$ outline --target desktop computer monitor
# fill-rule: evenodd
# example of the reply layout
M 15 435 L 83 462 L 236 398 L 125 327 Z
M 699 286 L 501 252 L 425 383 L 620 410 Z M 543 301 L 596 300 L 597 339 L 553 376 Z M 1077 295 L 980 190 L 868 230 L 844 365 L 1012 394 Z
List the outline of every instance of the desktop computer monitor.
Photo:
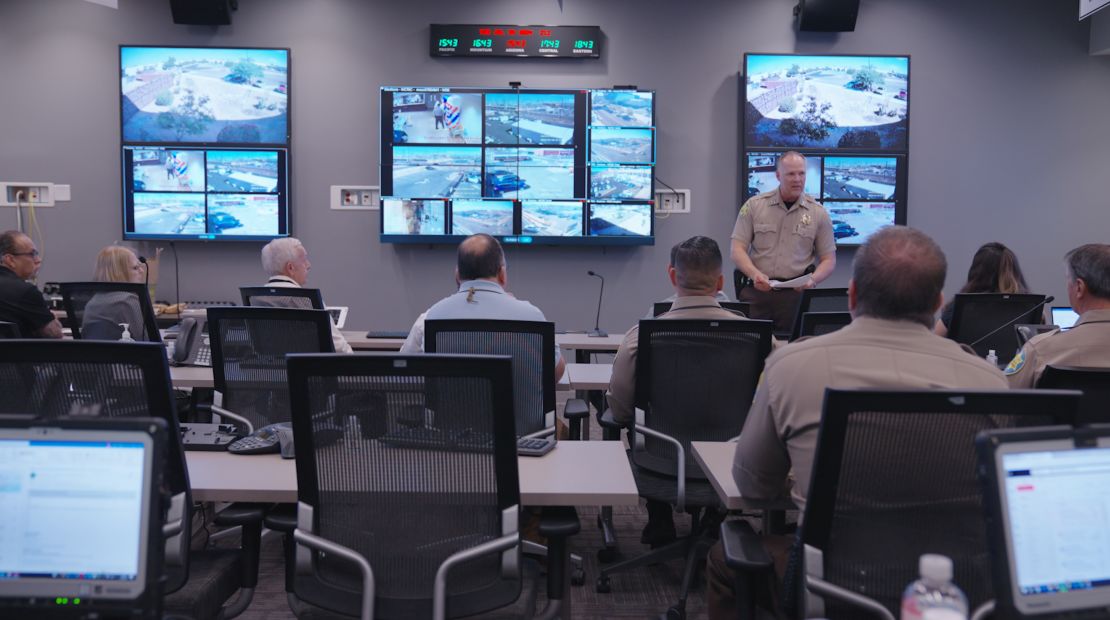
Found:
M 1075 312 L 1072 307 L 1054 306 L 1051 310 L 1052 323 L 1063 330 L 1070 329 L 1079 320 L 1079 314 Z

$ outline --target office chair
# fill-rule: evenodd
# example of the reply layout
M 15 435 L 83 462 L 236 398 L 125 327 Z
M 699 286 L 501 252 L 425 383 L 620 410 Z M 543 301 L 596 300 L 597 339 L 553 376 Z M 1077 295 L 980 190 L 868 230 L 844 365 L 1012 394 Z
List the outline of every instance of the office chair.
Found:
M 999 360 L 1008 360 L 1013 357 L 1017 348 L 1013 330 L 1006 328 L 1005 324 L 1039 324 L 1043 322 L 1043 310 L 1041 304 L 1045 299 L 1044 295 L 1030 294 L 974 293 L 970 294 L 957 294 L 954 299 L 953 314 L 947 337 L 957 342 L 971 345 L 980 357 L 987 357 L 989 350 L 995 350 Z M 999 330 L 992 335 L 986 336 L 994 330 Z
M 627 453 L 641 497 L 674 505 L 678 510 L 692 513 L 692 534 L 637 557 L 602 568 L 596 584 L 598 592 L 610 591 L 610 574 L 678 557 L 686 558 L 679 601 L 667 611 L 669 617 L 685 618 L 685 602 L 697 569 L 702 564 L 715 532 L 705 532 L 700 518 L 703 511 L 720 507 L 718 497 L 695 460 L 689 445 L 691 441 L 724 441 L 740 435 L 766 359 L 772 348 L 773 321 L 673 320 L 640 320 L 636 372 L 636 406 L 644 412 L 643 423 L 633 423 L 629 429 L 631 450 Z M 610 411 L 606 423 L 613 424 Z
M 250 306 L 292 308 L 321 310 L 325 309 L 320 289 L 267 286 L 240 286 L 240 290 L 243 306 Z
M 289 602 L 299 617 L 313 606 L 338 614 L 368 618 L 370 613 L 399 618 L 464 616 L 517 603 L 517 608 L 535 606 L 534 594 L 521 595 L 531 575 L 523 569 L 518 521 L 520 510 L 511 361 L 507 356 L 428 355 L 412 356 L 386 355 L 289 355 L 289 375 L 293 407 L 300 413 L 292 422 L 299 451 L 297 461 L 298 499 L 295 591 Z M 438 408 L 449 402 L 450 427 L 469 429 L 469 436 L 479 442 L 463 446 L 447 441 L 414 446 L 391 443 L 407 431 L 412 408 Z M 542 617 L 552 617 L 560 611 L 566 536 L 577 531 L 577 517 L 570 508 L 566 522 L 546 533 L 552 536 L 548 602 Z
M 119 323 L 128 323 L 128 330 L 135 341 L 162 342 L 146 285 L 139 283 L 107 282 L 64 282 L 59 285 L 68 322 L 74 339 L 105 340 L 120 340 L 123 330 Z
M 789 566 L 784 589 L 786 607 L 807 617 L 858 618 L 866 614 L 891 620 L 898 617 L 904 587 L 917 578 L 918 557 L 924 553 L 940 553 L 954 560 L 954 581 L 967 594 L 971 610 L 993 599 L 990 559 L 983 520 L 981 488 L 976 476 L 975 436 L 983 430 L 1074 423 L 1079 401 L 1079 392 L 1038 390 L 989 391 L 981 390 L 827 390 L 804 518 Z M 772 563 L 748 523 L 734 520 L 721 526 L 722 542 L 729 565 L 740 569 L 738 591 L 748 593 L 756 589 Z M 751 598 L 741 603 L 741 614 L 753 611 Z
M 1015 324 L 1014 328 L 1017 340 L 1017 349 L 1021 348 L 1030 340 L 1039 334 L 1051 332 L 1058 330 L 1058 326 L 1051 324 Z
M 1076 424 L 1082 425 L 1110 423 L 1110 369 L 1047 365 L 1036 385 L 1036 389 L 1077 390 L 1082 392 Z
M 834 332 L 851 323 L 852 318 L 850 312 L 806 312 L 801 315 L 799 337 L 812 336 L 818 336 Z
M 734 301 L 719 301 L 720 306 L 724 309 L 742 313 L 746 317 L 750 316 L 750 305 L 748 302 Z M 673 304 L 671 301 L 661 301 L 659 302 L 654 302 L 652 314 L 653 318 L 670 311 Z
M 847 288 L 815 288 L 813 289 L 804 289 L 800 298 L 789 340 L 793 341 L 801 336 L 801 323 L 803 315 L 810 312 L 849 312 Z
M 48 421 L 67 416 L 151 417 L 165 420 L 169 430 L 165 485 L 172 498 L 166 522 L 180 524 L 180 532 L 165 539 L 165 612 L 195 618 L 233 618 L 247 608 L 257 583 L 262 514 L 256 510 L 225 510 L 218 514 L 216 524 L 243 526 L 241 548 L 189 551 L 192 532 L 193 503 L 176 415 L 165 351 L 161 344 L 65 340 L 0 341 L 0 416 L 30 413 Z M 224 602 L 238 591 L 236 600 L 224 607 Z
M 17 339 L 21 337 L 20 331 L 18 325 L 12 322 L 0 321 L 0 339 Z

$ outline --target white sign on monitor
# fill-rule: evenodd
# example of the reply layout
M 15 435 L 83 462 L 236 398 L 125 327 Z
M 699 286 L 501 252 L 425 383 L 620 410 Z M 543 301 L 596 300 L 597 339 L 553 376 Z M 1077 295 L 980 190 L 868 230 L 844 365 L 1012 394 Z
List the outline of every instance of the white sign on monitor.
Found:
M 1088 17 L 1094 13 L 1110 4 L 1110 0 L 1079 0 L 1079 19 L 1081 20 Z

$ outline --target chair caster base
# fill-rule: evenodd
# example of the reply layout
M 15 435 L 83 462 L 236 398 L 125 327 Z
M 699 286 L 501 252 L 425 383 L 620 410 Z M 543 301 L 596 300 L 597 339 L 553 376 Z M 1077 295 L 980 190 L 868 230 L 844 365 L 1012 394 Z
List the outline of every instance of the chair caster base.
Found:
M 595 588 L 596 593 L 611 593 L 611 588 L 610 579 L 607 577 L 599 577 L 596 581 Z
M 684 607 L 673 606 L 660 616 L 661 620 L 685 620 L 686 616 Z

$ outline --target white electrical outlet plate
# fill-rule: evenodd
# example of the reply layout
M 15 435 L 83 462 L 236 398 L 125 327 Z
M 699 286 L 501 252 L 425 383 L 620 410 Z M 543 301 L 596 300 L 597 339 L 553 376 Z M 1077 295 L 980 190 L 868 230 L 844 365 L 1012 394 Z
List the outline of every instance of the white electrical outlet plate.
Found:
M 690 213 L 690 190 L 686 189 L 678 189 L 673 191 L 668 189 L 657 189 L 655 193 L 655 213 Z
M 376 186 L 342 185 L 332 185 L 330 189 L 330 208 L 334 210 L 379 210 L 380 188 Z
M 47 182 L 0 182 L 0 206 L 15 206 L 19 204 L 25 206 L 47 207 L 54 206 L 54 184 Z

